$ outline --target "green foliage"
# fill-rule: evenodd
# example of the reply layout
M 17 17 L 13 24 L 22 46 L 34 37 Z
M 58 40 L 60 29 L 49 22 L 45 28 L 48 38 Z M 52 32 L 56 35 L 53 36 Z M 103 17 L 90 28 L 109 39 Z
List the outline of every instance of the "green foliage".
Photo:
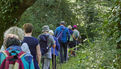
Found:
M 34 25 L 35 29 L 33 36 L 38 36 L 41 32 L 41 27 L 44 25 L 48 25 L 51 27 L 49 28 L 53 30 L 60 24 L 58 23 L 62 20 L 65 21 L 67 25 L 72 24 L 77 23 L 76 20 L 76 15 L 72 12 L 70 7 L 69 7 L 71 3 L 67 2 L 69 1 L 63 0 L 57 1 L 53 0 L 49 1 L 51 0 L 38 0 L 31 8 L 27 9 L 27 11 L 23 14 L 21 19 L 19 23 L 21 23 L 20 27 L 21 26 L 25 23 L 32 23 Z
M 3 34 L 5 31 L 7 29 L 12 26 L 15 26 L 19 20 L 23 12 L 35 2 L 37 0 L 29 0 L 29 2 L 26 0 L 24 0 L 24 3 L 23 0 L 0 0 L 0 36 L 1 34 L 0 39 L 0 45 L 2 45 L 3 39 Z
M 87 30 L 84 32 L 87 32 L 87 37 L 89 36 L 89 38 L 87 38 L 87 41 L 86 40 L 82 46 L 83 48 L 79 51 L 77 52 L 81 55 L 76 56 L 80 58 L 80 62 L 79 60 L 77 63 L 75 59 L 71 60 L 72 61 L 68 63 L 63 65 L 64 66 L 66 66 L 66 69 L 71 69 L 70 66 L 73 66 L 69 64 L 74 63 L 75 68 L 72 69 L 120 69 L 121 55 L 120 57 L 121 52 L 120 47 L 118 50 L 117 47 L 117 43 L 119 43 L 120 44 L 119 47 L 121 44 L 121 38 L 120 34 L 121 27 L 120 23 L 121 17 L 120 13 L 121 7 L 121 1 L 119 0 L 117 0 L 113 1 L 113 0 L 109 2 L 107 1 L 103 1 L 103 0 L 98 3 L 100 1 L 94 1 L 90 0 L 89 4 L 90 3 L 93 2 L 93 8 L 95 5 L 95 10 L 93 10 L 93 11 L 98 13 L 96 17 L 99 20 L 97 21 L 94 20 L 94 21 L 91 26 L 90 24 L 92 22 L 88 20 L 91 18 L 87 18 L 87 20 L 83 20 L 83 21 L 87 21 L 83 23 L 87 25 L 83 27 L 89 26 L 84 30 Z M 92 33 L 94 34 L 94 41 L 93 42 L 89 40 L 90 38 L 90 34 L 89 34 L 90 32 L 86 29 L 90 26 L 93 27 L 88 30 L 93 31 Z M 88 14 L 85 16 L 91 16 L 92 18 L 92 15 Z M 95 35 L 98 33 L 97 37 L 95 37 Z M 89 13 L 89 11 L 85 11 L 88 13 Z M 94 27 L 95 29 L 95 30 L 93 29 Z M 91 5 L 90 7 L 92 7 Z M 89 23 L 87 22 L 91 22 Z M 78 65 L 80 66 L 77 66 Z
M 113 69 L 118 68 L 117 60 L 116 56 L 117 57 L 116 51 L 117 53 L 116 48 L 116 43 L 112 43 L 112 45 L 106 40 L 104 39 L 107 37 L 103 38 L 101 39 L 103 40 L 95 40 L 95 42 L 89 45 L 91 46 L 85 49 L 80 52 L 81 54 L 80 59 L 81 57 L 81 66 L 85 68 L 83 69 L 88 69 L 86 68 L 93 69 L 91 68 L 98 69 L 106 69 L 104 68 L 109 69 Z
M 3 35 L 4 31 L 10 27 L 15 25 L 17 23 L 18 19 L 16 16 L 16 12 L 18 9 L 18 4 L 20 3 L 19 0 L 0 0 L 0 36 L 1 34 L 0 39 L 0 46 L 2 43 L 3 39 Z
M 59 69 L 119 69 L 121 68 L 120 65 L 121 57 L 118 55 L 116 54 L 121 54 L 121 50 L 119 49 L 117 49 L 117 43 L 119 47 L 121 44 L 121 19 L 121 0 L 37 0 L 35 4 L 26 10 L 22 16 L 22 17 L 19 22 L 20 23 L 17 23 L 22 13 L 21 14 L 20 8 L 18 5 L 24 1 L 22 0 L 0 0 L 0 35 L 2 35 L 5 30 L 11 26 L 17 25 L 21 27 L 22 27 L 24 23 L 31 23 L 34 25 L 34 29 L 35 29 L 32 35 L 37 37 L 41 32 L 42 26 L 45 25 L 49 25 L 50 27 L 50 29 L 54 30 L 59 24 L 60 21 L 63 20 L 68 24 L 66 25 L 72 25 L 77 24 L 78 26 L 78 30 L 79 30 L 82 37 L 86 37 L 84 44 L 83 44 L 81 49 L 76 53 L 79 54 L 75 57 L 70 59 L 68 63 L 60 65 L 58 64 Z M 4 39 L 2 38 L 0 37 L 0 39 Z

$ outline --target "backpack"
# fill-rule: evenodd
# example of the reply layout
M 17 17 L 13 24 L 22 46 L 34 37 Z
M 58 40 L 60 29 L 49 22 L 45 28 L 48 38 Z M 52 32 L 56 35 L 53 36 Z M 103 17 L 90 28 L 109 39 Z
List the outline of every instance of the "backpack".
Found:
M 64 29 L 62 29 L 61 32 L 58 33 L 56 37 L 59 41 L 60 40 L 62 39 L 62 36 Z
M 47 45 L 49 35 L 43 35 L 45 34 L 39 36 L 39 42 L 41 50 L 42 55 L 46 54 L 48 51 L 50 47 Z
M 21 57 L 22 57 L 26 54 L 22 51 L 19 53 L 18 53 L 15 51 L 8 52 L 6 49 L 3 53 L 4 53 L 6 57 L 3 61 L 0 67 L 0 69 L 24 69 L 24 66 L 22 62 Z M 14 55 L 11 54 L 16 54 Z

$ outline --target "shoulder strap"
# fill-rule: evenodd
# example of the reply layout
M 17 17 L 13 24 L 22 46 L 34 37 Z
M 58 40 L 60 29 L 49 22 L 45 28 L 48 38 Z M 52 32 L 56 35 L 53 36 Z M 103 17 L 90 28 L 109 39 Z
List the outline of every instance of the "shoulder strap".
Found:
M 10 64 L 9 59 L 13 58 L 14 57 L 9 55 L 11 54 L 6 50 L 4 51 L 3 52 L 4 55 L 5 53 L 6 59 L 5 58 L 0 67 L 0 69 L 4 69 L 2 68 L 7 69 L 9 68 L 9 62 Z M 18 69 L 18 68 L 19 67 L 19 69 L 23 69 L 24 69 L 24 67 L 22 63 L 21 59 L 19 59 L 20 58 L 25 54 L 22 50 L 21 52 L 17 54 L 18 56 L 19 57 L 18 60 L 16 62 L 18 63 L 15 63 L 15 67 L 16 66 L 18 67 L 16 68 L 16 67 L 13 68 L 16 69 Z M 13 63 L 12 61 L 11 63 Z M 19 66 L 18 65 L 19 62 Z
M 21 57 L 26 54 L 25 53 L 25 52 L 21 51 L 22 52 L 18 53 L 18 57 L 22 58 Z M 9 56 L 9 52 L 6 50 L 2 52 L 4 53 L 6 57 Z
M 18 53 L 18 57 L 20 58 L 26 54 L 25 52 L 21 51 L 22 52 Z
M 22 52 L 18 53 L 18 60 L 15 62 L 14 69 L 18 68 L 16 69 L 24 69 L 24 65 L 21 59 L 21 56 L 22 58 L 25 54 L 25 52 L 21 51 Z M 19 64 L 19 65 L 18 66 L 18 64 Z
M 9 56 L 9 52 L 6 50 L 1 52 L 3 52 L 3 53 L 6 57 Z
M 62 34 L 64 30 L 64 28 L 59 34 L 58 32 L 58 36 L 55 38 L 59 39 Z

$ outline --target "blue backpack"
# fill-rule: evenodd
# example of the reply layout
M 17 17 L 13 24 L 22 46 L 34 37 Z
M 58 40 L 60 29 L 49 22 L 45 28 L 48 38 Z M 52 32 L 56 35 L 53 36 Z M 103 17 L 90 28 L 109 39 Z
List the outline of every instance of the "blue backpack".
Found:
M 47 45 L 49 35 L 45 35 L 43 34 L 39 36 L 39 41 L 41 52 L 42 55 L 46 54 L 48 51 L 50 47 Z
M 59 32 L 56 36 L 57 39 L 60 40 L 62 39 L 62 36 L 64 29 L 62 29 L 61 32 Z

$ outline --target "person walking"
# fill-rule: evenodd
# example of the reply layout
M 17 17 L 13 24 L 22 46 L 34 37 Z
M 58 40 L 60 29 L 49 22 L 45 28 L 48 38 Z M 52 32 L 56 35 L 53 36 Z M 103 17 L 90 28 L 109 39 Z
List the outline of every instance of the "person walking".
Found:
M 33 58 L 31 54 L 30 53 L 26 53 L 22 51 L 21 47 L 21 43 L 19 39 L 18 40 L 18 36 L 14 34 L 15 35 L 12 34 L 7 35 L 7 39 L 6 37 L 4 44 L 5 43 L 6 48 L 7 49 L 1 52 L 0 53 L 0 69 L 36 69 L 34 67 Z
M 27 23 L 23 25 L 24 32 L 25 36 L 23 40 L 24 43 L 25 41 L 28 45 L 31 53 L 32 54 L 34 63 L 35 69 L 39 69 L 39 66 L 41 57 L 40 46 L 38 42 L 38 38 L 37 40 L 36 38 L 32 36 L 33 29 L 33 25 L 29 23 Z
M 67 60 L 67 45 L 69 41 L 70 37 L 70 35 L 69 31 L 67 27 L 65 27 L 65 23 L 66 22 L 62 21 L 60 22 L 60 26 L 56 28 L 54 35 L 55 35 L 55 36 L 58 40 L 60 44 L 60 63 L 66 62 Z M 63 50 L 64 50 L 64 51 L 63 52 Z
M 76 47 L 76 46 L 78 43 L 78 39 L 80 35 L 79 31 L 77 29 L 77 25 L 74 25 L 73 27 L 74 31 L 73 29 L 73 35 L 72 33 L 74 47 Z M 74 57 L 76 54 L 74 50 L 73 53 Z M 73 49 L 76 50 L 77 50 L 77 48 Z
M 51 48 L 52 46 L 55 50 L 55 42 L 53 36 L 49 34 L 49 30 L 50 30 L 48 25 L 44 25 L 42 28 L 42 32 L 44 32 L 38 36 L 40 46 L 41 50 L 42 58 L 41 60 L 42 64 L 42 69 L 49 69 L 50 67 L 50 61 L 52 57 L 51 54 Z
M 51 48 L 52 60 L 52 69 L 56 69 L 56 58 L 58 55 L 59 50 L 60 52 L 60 45 L 56 37 L 52 35 L 55 35 L 54 34 L 53 30 L 51 30 L 50 29 L 49 34 L 53 36 L 54 39 L 55 41 L 56 46 L 55 49 L 52 47 Z
M 27 52 L 25 53 L 30 53 L 29 47 L 28 47 L 27 43 L 23 42 L 24 35 L 24 31 L 20 28 L 16 26 L 12 26 L 14 27 L 11 27 L 5 31 L 4 36 L 4 40 L 7 39 L 8 36 L 12 36 L 13 38 L 14 35 L 18 36 L 18 38 L 21 42 L 21 47 L 22 51 Z M 3 44 L 0 51 L 4 51 L 6 49 L 4 41 L 3 40 Z

